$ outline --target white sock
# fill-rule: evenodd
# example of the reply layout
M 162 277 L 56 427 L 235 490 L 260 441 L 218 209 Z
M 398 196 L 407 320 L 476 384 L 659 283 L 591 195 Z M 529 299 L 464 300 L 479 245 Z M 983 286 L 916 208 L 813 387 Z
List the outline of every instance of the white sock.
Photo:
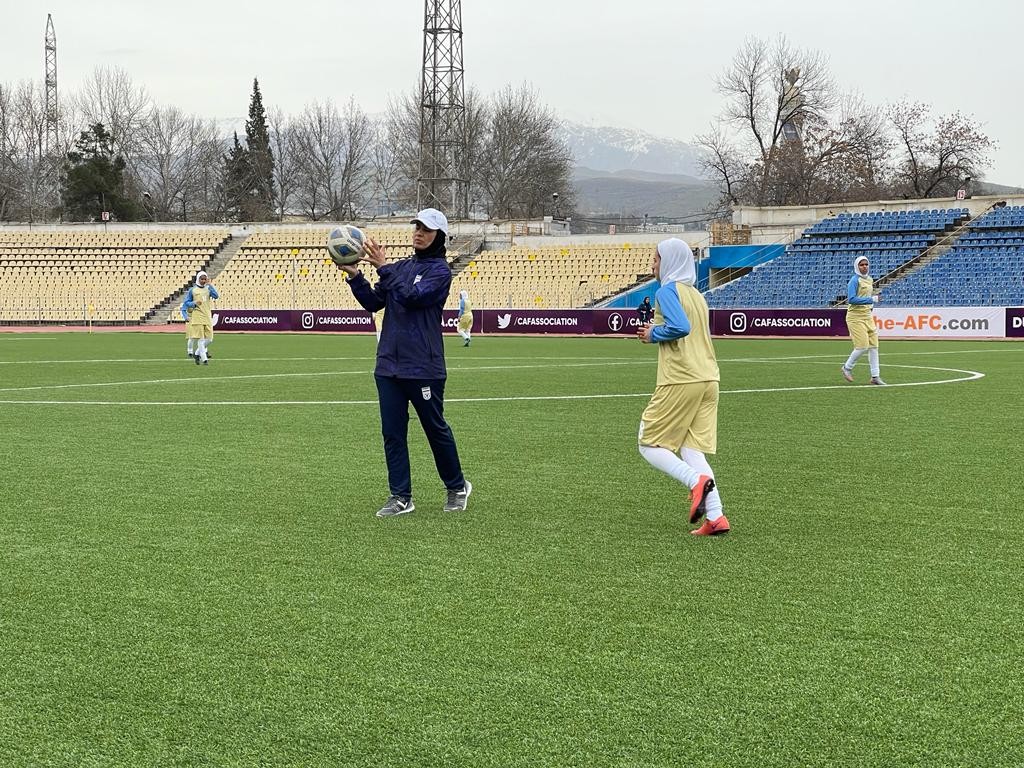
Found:
M 187 343 L 187 353 L 191 355 L 192 353 L 193 355 L 193 340 L 188 338 Z
M 206 348 L 207 344 L 207 339 L 200 339 L 198 343 L 198 352 L 201 361 L 205 362 L 207 359 L 207 352 Z
M 688 465 L 692 467 L 701 475 L 707 475 L 714 478 L 714 474 L 703 453 L 695 450 L 684 447 L 681 451 L 682 458 Z M 707 519 L 712 522 L 723 516 L 723 504 L 716 484 L 715 488 L 707 495 L 705 505 Z
M 671 450 L 659 447 L 640 445 L 639 450 L 641 454 L 651 465 L 667 474 L 691 489 L 696 486 L 700 473 L 696 471 Z
M 855 348 L 850 355 L 844 366 L 847 370 L 852 370 L 857 361 L 867 350 L 867 348 Z
M 876 378 L 880 376 L 879 352 L 877 347 L 869 348 L 869 363 L 871 376 Z

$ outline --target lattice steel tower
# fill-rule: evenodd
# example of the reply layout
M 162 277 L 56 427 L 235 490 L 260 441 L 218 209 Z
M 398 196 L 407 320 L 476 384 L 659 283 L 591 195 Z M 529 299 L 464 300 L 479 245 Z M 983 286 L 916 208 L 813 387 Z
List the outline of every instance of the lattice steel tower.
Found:
M 466 218 L 468 211 L 468 188 L 466 126 L 461 9 L 461 0 L 425 0 L 423 54 L 420 101 L 420 150 L 416 205 L 436 207 L 457 218 Z
M 57 50 L 56 37 L 52 21 L 52 16 L 48 13 L 45 37 L 45 137 L 45 152 L 48 157 L 58 151 L 58 111 L 57 88 Z

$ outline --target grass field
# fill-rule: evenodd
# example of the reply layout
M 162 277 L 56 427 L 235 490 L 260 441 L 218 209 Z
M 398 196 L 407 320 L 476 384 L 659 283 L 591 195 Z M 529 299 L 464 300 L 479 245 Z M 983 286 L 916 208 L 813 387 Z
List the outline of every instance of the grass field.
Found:
M 448 412 L 474 492 L 465 514 L 442 513 L 443 493 L 417 423 L 411 425 L 416 513 L 397 520 L 378 521 L 373 514 L 387 494 L 372 376 L 372 337 L 219 335 L 209 368 L 192 365 L 177 334 L 0 335 L 0 766 L 897 766 L 1006 766 L 1024 764 L 1021 462 L 1023 344 L 896 342 L 882 345 L 883 375 L 891 385 L 983 377 L 945 384 L 880 388 L 848 386 L 838 375 L 848 342 L 718 341 L 722 380 L 718 455 L 712 458 L 733 533 L 703 541 L 687 535 L 682 488 L 644 463 L 635 448 L 638 418 L 655 381 L 655 350 L 625 339 L 477 339 L 469 350 L 449 340 Z

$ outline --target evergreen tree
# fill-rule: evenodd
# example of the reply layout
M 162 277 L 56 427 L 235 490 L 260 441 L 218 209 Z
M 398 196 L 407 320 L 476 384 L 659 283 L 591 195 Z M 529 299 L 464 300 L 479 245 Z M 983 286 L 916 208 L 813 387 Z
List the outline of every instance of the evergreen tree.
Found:
M 249 154 L 247 150 L 240 144 L 236 131 L 233 136 L 233 146 L 228 155 L 224 156 L 223 187 L 223 196 L 226 220 L 254 220 L 249 217 L 250 211 L 251 187 L 250 180 L 251 176 Z
M 254 77 L 253 88 L 249 110 L 249 118 L 246 122 L 246 142 L 251 175 L 246 208 L 247 219 L 254 221 L 266 221 L 272 218 L 274 211 L 274 160 L 271 148 L 266 116 L 258 81 Z
M 113 138 L 102 123 L 95 123 L 80 134 L 74 149 L 67 155 L 62 195 L 65 216 L 72 220 L 100 220 L 102 211 L 109 211 L 117 221 L 139 220 L 140 207 L 126 194 L 124 173 L 126 165 L 124 158 L 115 152 Z

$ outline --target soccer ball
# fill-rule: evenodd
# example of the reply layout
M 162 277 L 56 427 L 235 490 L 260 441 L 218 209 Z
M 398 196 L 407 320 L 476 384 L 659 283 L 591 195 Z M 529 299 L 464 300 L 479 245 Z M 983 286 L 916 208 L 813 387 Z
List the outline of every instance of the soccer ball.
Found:
M 349 225 L 344 225 L 331 231 L 327 240 L 327 249 L 332 260 L 338 265 L 351 265 L 357 263 L 362 258 L 365 235 L 359 228 Z

